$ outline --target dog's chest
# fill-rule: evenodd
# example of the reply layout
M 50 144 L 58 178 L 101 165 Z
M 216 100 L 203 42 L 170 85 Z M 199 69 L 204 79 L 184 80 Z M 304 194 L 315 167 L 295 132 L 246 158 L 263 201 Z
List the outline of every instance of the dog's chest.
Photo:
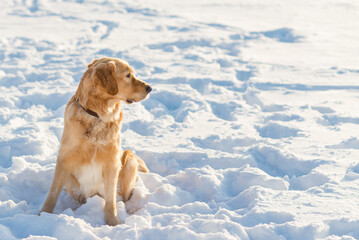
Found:
M 96 194 L 104 195 L 104 189 L 103 168 L 103 164 L 96 162 L 92 161 L 84 165 L 74 173 L 74 174 L 80 185 L 80 190 L 83 195 L 87 198 L 88 198 Z

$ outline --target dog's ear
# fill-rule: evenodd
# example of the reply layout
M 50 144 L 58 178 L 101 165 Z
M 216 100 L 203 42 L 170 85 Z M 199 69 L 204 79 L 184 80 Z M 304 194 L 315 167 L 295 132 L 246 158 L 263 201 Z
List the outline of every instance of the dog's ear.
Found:
M 115 70 L 116 66 L 115 63 L 110 61 L 110 62 L 98 64 L 95 69 L 95 76 L 103 88 L 105 88 L 109 94 L 114 95 L 118 94 L 118 88 L 116 79 L 115 74 Z M 94 64 L 94 62 L 90 64 L 90 65 Z
M 88 68 L 92 67 L 99 59 L 95 59 L 97 60 L 93 60 L 92 63 L 88 64 L 87 67 Z

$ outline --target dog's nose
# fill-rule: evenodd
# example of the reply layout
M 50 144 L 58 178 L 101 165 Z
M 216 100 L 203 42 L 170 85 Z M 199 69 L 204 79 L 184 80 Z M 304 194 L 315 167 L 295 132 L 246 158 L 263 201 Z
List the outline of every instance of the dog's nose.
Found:
M 152 90 L 152 87 L 150 86 L 146 86 L 146 90 L 149 94 Z

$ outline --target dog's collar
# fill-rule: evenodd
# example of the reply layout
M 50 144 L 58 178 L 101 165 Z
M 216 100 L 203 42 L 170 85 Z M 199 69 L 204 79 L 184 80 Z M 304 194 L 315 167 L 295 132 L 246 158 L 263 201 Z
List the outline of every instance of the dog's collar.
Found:
M 79 104 L 81 108 L 85 111 L 90 115 L 94 117 L 100 118 L 99 117 L 99 115 L 95 112 L 89 109 L 84 108 L 79 102 L 79 98 L 77 96 L 76 100 Z

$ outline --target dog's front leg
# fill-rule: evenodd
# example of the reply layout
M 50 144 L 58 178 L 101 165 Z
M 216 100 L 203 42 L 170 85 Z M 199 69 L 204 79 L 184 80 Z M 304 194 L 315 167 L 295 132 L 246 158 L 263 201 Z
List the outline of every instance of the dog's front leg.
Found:
M 117 216 L 116 203 L 116 193 L 118 177 L 119 170 L 119 166 L 118 166 L 112 162 L 105 164 L 104 182 L 105 197 L 104 195 L 105 203 L 105 205 L 104 210 L 106 223 L 109 225 L 114 226 L 120 223 L 120 222 Z
M 69 175 L 69 173 L 64 167 L 60 159 L 58 159 L 57 162 L 55 169 L 54 177 L 51 186 L 46 200 L 39 214 L 40 216 L 41 212 L 45 212 L 52 213 L 56 205 L 57 200 L 60 193 L 64 185 L 66 180 Z

